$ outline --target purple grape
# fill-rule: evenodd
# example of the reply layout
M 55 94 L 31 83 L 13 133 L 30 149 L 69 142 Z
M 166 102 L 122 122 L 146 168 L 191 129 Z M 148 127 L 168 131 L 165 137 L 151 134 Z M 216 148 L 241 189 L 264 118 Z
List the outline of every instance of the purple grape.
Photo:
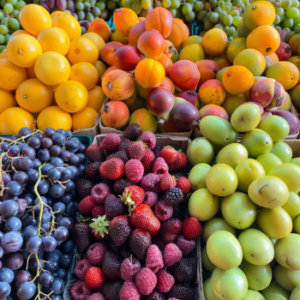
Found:
M 52 219 L 52 214 L 49 208 L 45 208 L 43 211 L 42 218 L 42 223 L 47 223 L 51 221 Z
M 79 173 L 79 177 L 83 177 L 85 173 L 86 167 L 84 165 L 80 164 L 78 167 Z
M 1 241 L 1 240 L 4 234 L 1 230 L 0 232 L 0 243 Z
M 62 176 L 61 174 L 61 179 L 62 181 L 66 181 L 72 177 L 73 173 L 71 169 L 69 168 L 65 168 L 63 171 Z
M 66 138 L 64 134 L 60 133 L 57 133 L 57 132 L 51 137 L 53 141 L 54 146 L 55 145 L 59 145 L 60 146 L 64 145 L 65 141 L 66 143 Z
M 7 159 L 5 158 L 7 157 L 3 157 L 3 160 L 6 159 L 5 162 L 3 164 L 2 170 L 5 171 L 12 171 L 12 165 L 11 167 L 12 163 L 12 160 L 11 159 Z
M 32 254 L 34 254 L 40 252 L 42 249 L 42 240 L 41 238 L 37 236 L 32 236 L 34 237 L 30 237 L 26 243 L 26 249 Z
M 28 193 L 27 193 L 23 195 L 23 199 L 26 201 L 28 206 L 32 206 L 33 202 L 35 198 L 35 195 Z M 29 178 L 30 180 L 30 175 Z
M 8 297 L 10 295 L 11 291 L 11 285 L 10 287 L 9 283 L 5 282 L 0 282 L 0 295 L 1 299 L 5 299 L 5 297 Z
M 9 283 L 11 283 L 14 279 L 14 272 L 9 268 L 5 267 L 0 270 L 0 281 L 3 282 L 3 281 Z
M 60 257 L 59 261 L 60 267 L 61 267 L 65 269 L 69 269 L 69 268 L 71 264 L 71 256 L 68 254 L 64 254 Z
M 47 270 L 46 271 L 42 271 L 42 272 L 39 277 L 39 282 L 41 285 L 42 286 L 50 286 L 54 280 L 54 276 L 53 276 L 52 272 L 51 272 Z
M 67 168 L 70 169 L 72 173 L 72 175 L 70 179 L 72 180 L 76 180 L 79 176 L 79 171 L 77 167 L 75 166 L 71 166 Z
M 47 232 L 50 230 L 50 226 L 49 223 L 42 223 L 41 226 L 42 229 Z
M 75 183 L 71 180 L 69 180 L 69 181 L 65 183 L 65 189 L 66 187 L 65 191 L 68 192 L 72 192 L 70 191 L 75 190 Z
M 40 181 L 38 185 L 38 189 L 37 187 L 38 192 L 40 195 L 44 195 L 48 193 L 50 186 L 50 184 L 46 181 Z
M 15 276 L 14 285 L 16 288 L 20 285 L 25 282 L 31 281 L 31 275 L 28 271 L 24 270 L 21 270 L 17 272 Z
M 40 139 L 38 137 L 34 136 L 33 136 L 29 138 L 27 142 L 29 146 L 30 146 L 34 149 L 38 149 L 40 147 L 41 143 Z
M 61 279 L 55 279 L 51 285 L 50 289 L 54 291 L 53 292 L 54 295 L 58 295 L 62 293 L 65 287 L 64 281 Z
M 30 169 L 29 171 L 28 169 L 27 176 L 28 174 L 28 179 L 29 183 L 34 184 L 36 183 L 39 177 L 39 175 L 38 171 L 34 169 Z
M 65 194 L 64 195 L 61 199 L 62 202 L 66 205 L 74 200 L 73 199 L 73 198 L 71 194 L 67 193 Z
M 32 147 L 28 146 L 25 146 L 22 150 L 22 155 L 30 158 L 33 160 L 36 156 L 36 152 L 35 151 Z
M 80 159 L 76 154 L 72 154 L 71 156 L 70 163 L 73 165 L 78 165 L 80 163 Z
M 4 141 L 3 141 L 0 148 L 2 150 L 0 151 L 7 152 L 8 151 L 10 147 L 8 142 Z
M 31 260 L 30 258 L 29 267 L 30 271 L 34 273 L 36 273 L 39 267 L 39 265 L 35 257 L 34 256 Z M 43 269 L 45 268 L 45 263 L 40 261 L 40 264 Z
M 88 30 L 90 23 L 89 21 L 83 20 L 78 22 L 80 23 L 81 27 L 82 26 L 87 30 Z
M 43 132 L 45 136 L 46 137 L 50 137 L 55 133 L 55 129 L 51 128 L 46 128 Z
M 51 180 L 58 180 L 60 179 L 62 174 L 59 169 L 55 168 L 51 168 L 47 173 L 48 178 Z
M 12 157 L 16 157 L 20 155 L 20 147 L 17 145 L 14 145 L 10 146 L 10 148 L 8 152 L 8 155 Z
M 33 216 L 31 215 L 26 215 L 23 219 L 22 217 L 23 226 L 24 228 L 31 225 L 34 226 L 36 226 L 38 222 L 37 218 L 33 218 Z
M 33 136 L 38 138 L 40 141 L 44 136 L 42 133 L 38 132 L 36 132 Z
M 82 153 L 85 154 L 86 148 L 86 146 L 85 145 L 81 143 L 78 148 L 78 153 Z
M 22 187 L 18 182 L 14 181 L 10 181 L 6 186 L 8 193 L 8 195 L 13 196 L 18 196 L 20 195 L 22 191 Z
M 24 157 L 19 160 L 19 168 L 24 171 L 27 171 L 33 168 L 34 167 L 34 163 L 32 159 L 28 157 Z
M 18 206 L 18 212 L 19 214 L 23 214 L 25 211 L 27 207 L 27 202 L 23 199 L 18 199 L 14 202 L 16 202 Z
M 69 235 L 69 231 L 65 227 L 59 226 L 54 233 L 54 237 L 58 242 L 62 242 L 66 241 Z
M 61 129 L 57 129 L 56 132 L 57 133 L 63 134 L 66 138 L 66 130 L 59 128 Z
M 78 153 L 77 155 L 80 159 L 80 164 L 84 164 L 86 162 L 86 158 L 85 154 L 81 153 Z
M 65 242 L 63 248 L 64 252 L 69 254 L 69 253 L 73 252 L 74 248 L 75 248 L 76 244 L 74 240 L 69 240 Z
M 6 185 L 8 185 L 6 184 L 12 180 L 12 179 L 10 175 L 11 174 L 2 173 L 1 176 L 2 180 L 5 186 Z
M 48 258 L 47 258 L 48 260 L 52 258 L 58 261 L 59 261 L 59 260 L 62 255 L 61 251 L 60 251 L 57 249 L 53 250 L 55 251 L 48 252 Z
M 78 150 L 79 144 L 77 143 L 73 140 L 70 140 L 66 142 L 65 145 L 66 150 L 71 152 L 74 153 Z
M 69 162 L 71 158 L 72 153 L 71 152 L 66 150 L 62 150 L 61 157 L 61 159 L 65 162 Z
M 39 150 L 37 155 L 39 159 L 43 162 L 50 160 L 50 154 L 48 149 L 43 149 Z
M 22 255 L 19 253 L 11 253 L 13 254 L 9 254 L 6 261 L 7 261 L 6 263 L 7 267 L 11 269 L 12 270 L 16 270 L 20 268 L 23 264 L 24 260 Z
M 15 216 L 18 212 L 18 205 L 15 201 L 11 200 L 7 200 L 2 203 L 1 204 L 0 209 L 0 213 L 2 217 L 7 218 Z M 11 182 L 13 182 L 12 180 Z
M 5 229 L 8 231 L 18 231 L 22 226 L 22 224 L 20 219 L 16 217 L 10 217 L 10 218 L 6 220 L 5 225 Z
M 42 137 L 41 143 L 41 147 L 44 148 L 48 149 L 51 148 L 52 144 L 53 146 L 53 142 L 52 139 L 48 137 L 44 137 L 43 139 Z
M 49 149 L 51 156 L 56 157 L 60 156 L 62 152 L 62 148 L 58 145 L 54 145 Z
M 64 163 L 64 162 L 61 158 L 57 157 L 53 158 L 50 162 L 50 164 L 54 166 L 55 167 L 63 167 Z
M 67 271 L 65 269 L 61 268 L 57 270 L 57 278 L 59 278 L 63 280 L 65 280 L 67 276 Z
M 71 203 L 67 204 L 65 213 L 69 215 L 73 215 L 77 210 L 78 208 L 78 204 L 75 202 L 69 202 Z
M 23 137 L 28 135 L 32 133 L 32 130 L 26 127 L 24 127 L 20 129 L 18 133 L 18 137 Z
M 56 3 L 57 8 L 61 11 L 63 11 L 67 9 L 67 4 L 66 0 L 57 0 Z
M 42 2 L 44 3 L 39 4 L 44 8 L 50 13 L 51 11 L 47 4 L 48 3 Z
M 1 245 L 3 248 L 5 250 L 9 252 L 15 252 L 19 251 L 22 246 L 23 242 L 23 239 L 19 232 L 11 231 L 12 232 L 5 233 L 1 240 Z
M 42 162 L 37 158 L 36 157 L 33 161 L 33 169 L 38 169 L 42 164 Z
M 49 252 L 55 250 L 56 246 L 57 248 L 57 243 L 56 239 L 52 236 L 47 236 L 43 238 L 43 247 L 44 251 Z
M 53 258 L 51 258 L 46 262 L 45 267 L 45 269 L 50 271 L 53 272 L 54 272 L 59 268 L 59 264 L 57 260 Z
M 27 300 L 33 297 L 36 291 L 36 286 L 34 282 L 24 282 L 19 286 L 17 290 L 17 294 L 20 300 Z
M 49 170 L 50 169 L 54 167 L 53 165 L 49 164 L 45 164 L 41 169 L 42 175 L 47 175 L 47 173 Z
M 26 185 L 28 181 L 28 175 L 24 172 L 20 171 L 20 172 L 14 174 L 13 179 L 15 181 L 22 185 Z
M 64 195 L 65 191 L 65 189 L 59 184 L 57 183 L 50 187 L 49 193 L 50 195 L 51 196 L 56 199 L 62 197 Z
M 20 150 L 22 154 L 23 147 L 24 148 L 28 146 L 28 144 L 26 143 L 24 143 L 20 145 Z
M 3 257 L 4 253 L 4 251 L 2 247 L 0 245 L 0 259 Z
M 53 207 L 53 211 L 56 213 L 63 214 L 65 211 L 65 204 L 61 202 L 56 202 L 58 203 L 55 203 Z

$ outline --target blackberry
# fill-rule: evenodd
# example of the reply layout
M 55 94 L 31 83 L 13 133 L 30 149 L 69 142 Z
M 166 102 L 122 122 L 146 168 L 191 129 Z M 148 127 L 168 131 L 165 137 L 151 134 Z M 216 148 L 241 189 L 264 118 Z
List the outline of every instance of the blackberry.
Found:
M 137 124 L 132 124 L 128 126 L 123 133 L 123 137 L 126 138 L 127 138 L 132 141 L 136 141 L 139 136 L 141 136 L 142 132 L 142 131 L 141 127 Z
M 99 171 L 100 165 L 103 163 L 101 162 L 93 162 L 89 164 L 86 169 L 86 174 L 89 178 L 94 179 L 98 176 L 99 176 Z
M 123 202 L 113 194 L 110 194 L 106 197 L 105 202 L 105 212 L 107 217 L 112 218 L 123 214 L 125 206 Z
M 120 278 L 121 275 L 120 268 L 122 261 L 122 259 L 115 253 L 109 250 L 105 253 L 102 264 L 102 267 L 103 271 L 106 277 L 110 279 L 116 279 Z
M 105 159 L 108 160 L 112 158 L 117 158 L 121 159 L 124 163 L 125 164 L 128 160 L 128 156 L 127 158 L 126 152 L 125 150 L 122 150 L 118 151 L 110 155 Z
M 162 148 L 162 147 L 158 145 L 154 145 L 156 146 L 151 150 L 154 152 L 156 158 L 158 158 L 160 156 L 160 152 Z
M 149 293 L 148 300 L 166 300 L 165 296 L 161 293 L 156 290 L 154 290 L 150 295 Z
M 77 179 L 75 183 L 76 189 L 76 191 L 81 198 L 85 198 L 87 196 L 91 195 L 91 191 L 94 185 L 94 184 L 91 180 L 85 179 L 79 178 L 81 179 Z
M 133 184 L 128 180 L 123 178 L 122 178 L 118 180 L 117 180 L 114 185 L 114 192 L 117 194 L 122 194 L 125 188 L 131 185 Z
M 163 195 L 162 200 L 163 200 L 169 205 L 173 205 L 184 201 L 184 195 L 182 191 L 178 188 L 174 187 L 176 188 L 173 188 L 168 191 Z
M 181 204 L 182 203 L 178 203 L 174 205 L 173 206 L 173 218 L 174 218 L 178 219 L 183 220 L 183 208 Z
M 173 297 L 182 300 L 194 300 L 195 298 L 195 291 L 189 285 L 185 284 L 174 284 L 174 285 L 171 289 L 168 294 L 168 298 L 172 298 Z
M 110 300 L 119 300 L 119 293 L 121 288 L 123 284 L 123 281 L 121 280 L 111 281 L 109 280 L 105 282 L 102 292 L 105 297 L 105 299 Z
M 174 269 L 174 275 L 177 280 L 181 282 L 190 282 L 196 273 L 197 269 L 197 259 L 196 257 L 192 257 L 190 258 L 182 258 L 179 262 L 175 264 Z

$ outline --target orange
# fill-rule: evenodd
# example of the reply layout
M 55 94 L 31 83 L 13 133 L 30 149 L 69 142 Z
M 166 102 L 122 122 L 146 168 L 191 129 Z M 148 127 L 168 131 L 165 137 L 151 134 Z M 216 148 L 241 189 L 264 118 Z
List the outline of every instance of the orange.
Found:
M 58 86 L 55 92 L 55 99 L 58 106 L 63 110 L 67 112 L 72 113 L 78 112 L 85 108 L 87 106 L 88 100 L 88 92 L 86 88 L 80 82 L 72 81 L 74 80 L 70 80 L 63 83 Z
M 95 61 L 97 62 L 94 64 L 97 70 L 98 74 L 98 85 L 101 85 L 101 79 L 107 69 L 106 65 L 101 61 L 97 60 L 99 61 Z
M 242 66 L 234 66 L 230 67 L 225 71 L 223 75 L 222 80 L 223 85 L 227 92 L 233 95 L 236 95 L 244 93 L 250 89 L 254 83 L 254 77 L 252 73 L 246 68 Z
M 58 13 L 53 19 L 53 27 L 58 27 L 64 30 L 68 35 L 70 40 L 72 41 L 72 40 L 81 36 L 81 28 L 79 22 L 71 15 L 65 13 L 63 14 Z
M 72 80 L 77 81 L 81 83 L 85 86 L 87 90 L 89 90 L 95 86 L 98 81 L 98 72 L 95 66 L 90 63 L 84 62 L 74 64 L 71 68 L 71 74 L 69 79 Z
M 84 34 L 83 37 L 85 37 L 89 39 L 93 42 L 94 42 L 98 49 L 99 53 L 99 56 L 102 49 L 105 45 L 105 42 L 101 36 L 96 33 L 92 32 L 88 32 Z
M 201 44 L 203 48 L 205 53 L 212 56 L 217 56 L 223 53 L 228 45 L 228 41 L 226 33 L 222 30 L 217 28 L 213 28 L 205 33 L 202 39 L 202 43 Z
M 24 34 L 26 34 L 32 36 L 36 38 L 36 36 L 32 34 L 25 30 L 20 30 L 22 29 L 18 30 L 12 33 L 12 34 L 10 38 L 10 39 L 17 35 Z
M 72 119 L 73 128 L 74 132 L 76 130 L 91 128 L 95 126 L 95 120 L 98 114 L 96 110 L 94 108 L 90 107 L 86 107 L 81 111 L 73 114 Z
M 251 48 L 255 49 L 259 51 L 265 56 L 269 55 L 275 52 L 278 48 L 280 44 L 280 36 L 277 30 L 271 26 L 262 26 L 255 29 L 248 35 L 246 43 L 247 44 L 247 48 Z
M 93 108 L 98 112 L 99 112 L 101 108 L 105 101 L 106 96 L 105 95 L 101 87 L 97 86 L 95 86 L 95 87 L 89 90 L 88 93 L 88 101 L 87 106 Z
M 60 14 L 67 14 L 65 12 L 57 10 L 57 11 L 52 12 L 51 15 L 50 14 L 52 21 L 54 18 L 54 17 Z
M 32 67 L 37 59 L 43 52 L 42 48 L 39 42 L 33 37 L 25 34 L 21 34 L 16 36 L 11 39 L 7 46 L 7 51 L 8 57 L 12 63 L 18 66 L 23 68 L 27 68 Z
M 9 92 L 5 91 L 1 89 L 0 90 L 0 100 L 1 98 L 0 105 L 0 114 L 5 110 L 12 107 L 16 107 L 17 105 L 17 103 L 13 94 Z
M 27 79 L 27 74 L 26 70 L 15 65 L 7 58 L 1 58 L 0 61 L 0 88 L 2 89 L 11 91 L 12 90 L 16 90 L 19 85 L 25 80 Z
M 37 79 L 28 79 L 20 84 L 16 92 L 16 99 L 19 105 L 19 106 L 32 113 L 37 113 L 41 111 L 45 108 L 51 105 L 53 98 L 53 93 L 51 89 L 47 86 Z
M 39 5 L 35 4 L 28 4 L 22 8 L 20 12 L 19 19 L 22 26 L 25 30 L 32 34 L 36 36 L 43 30 L 52 26 L 52 21 L 50 15 L 46 9 Z
M 38 58 L 35 64 L 34 70 L 36 75 L 38 79 L 47 85 L 54 86 L 59 84 L 68 80 L 70 75 L 70 65 L 67 59 L 62 55 L 56 52 L 49 51 L 43 54 Z
M 81 37 L 75 39 L 71 41 L 70 48 L 67 54 L 67 57 L 71 64 L 74 64 L 80 62 L 89 62 L 93 64 L 97 61 L 99 54 L 98 49 L 94 42 L 93 42 L 89 39 L 85 37 Z
M 37 38 L 37 39 L 41 45 L 43 52 L 55 51 L 63 55 L 66 55 L 69 49 L 70 45 L 70 41 L 69 37 L 66 32 L 62 29 L 57 27 L 53 27 L 45 29 L 41 32 Z
M 267 25 L 272 25 L 274 21 L 276 14 L 275 9 L 272 3 L 265 1 L 257 1 L 253 3 L 250 3 L 245 9 L 243 17 L 245 26 L 250 30 L 252 30 L 260 26 Z
M 36 79 L 37 77 L 34 70 L 34 66 L 33 66 L 29 68 L 26 68 L 27 75 L 28 79 Z
M 72 119 L 69 113 L 67 113 L 61 109 L 57 106 L 51 106 L 49 107 L 44 109 L 39 115 L 37 119 L 37 123 L 38 129 L 42 130 L 42 131 L 48 127 L 54 128 L 56 130 L 58 129 L 71 130 L 72 126 Z
M 290 62 L 285 61 L 281 61 L 277 63 L 276 63 L 269 67 L 266 73 L 266 77 L 275 79 L 277 82 L 281 83 L 285 90 L 288 90 L 292 88 L 298 83 L 299 79 L 299 70 L 296 65 Z
M 13 107 L 7 109 L 1 113 L 0 118 L 0 133 L 2 134 L 6 134 L 17 135 L 20 129 L 24 127 L 27 127 L 33 130 L 35 128 L 34 119 L 34 118 L 30 113 L 23 109 L 19 107 Z
M 8 58 L 8 57 L 6 49 L 1 53 L 0 54 L 0 59 L 3 58 Z

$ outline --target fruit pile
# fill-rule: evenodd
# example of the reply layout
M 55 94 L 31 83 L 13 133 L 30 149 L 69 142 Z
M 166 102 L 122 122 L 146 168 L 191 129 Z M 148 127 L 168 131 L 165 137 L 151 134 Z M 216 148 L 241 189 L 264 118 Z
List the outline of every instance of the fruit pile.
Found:
M 56 131 L 52 128 L 34 132 L 27 128 L 22 128 L 16 136 L 0 139 L 1 148 L 0 157 L 1 167 L 0 188 L 0 241 L 0 299 L 30 299 L 34 296 L 38 299 L 46 299 L 47 295 L 51 294 L 51 299 L 62 300 L 61 294 L 64 290 L 75 244 L 74 240 L 70 238 L 69 232 L 74 225 L 78 210 L 77 194 L 75 188 L 75 181 L 84 174 L 86 157 L 84 153 L 86 148 L 76 137 L 72 137 L 72 133 L 61 129 Z
M 162 147 L 157 144 L 155 135 L 150 132 L 142 132 L 141 127 L 133 123 L 124 132 L 122 137 L 112 133 L 105 136 L 99 145 L 92 145 L 87 148 L 86 154 L 91 162 L 86 169 L 86 175 L 95 182 L 102 182 L 93 186 L 88 194 L 79 204 L 78 208 L 84 214 L 92 217 L 92 221 L 84 220 L 74 226 L 73 231 L 77 245 L 77 251 L 84 256 L 78 262 L 75 268 L 75 273 L 79 280 L 71 289 L 71 293 L 74 300 L 80 300 L 83 294 L 88 299 L 104 299 L 111 300 L 140 299 L 141 295 L 148 295 L 148 299 L 174 299 L 189 300 L 194 299 L 195 291 L 190 285 L 193 280 L 197 270 L 197 259 L 194 254 L 196 249 L 196 239 L 201 235 L 202 227 L 199 221 L 194 217 L 189 217 L 186 208 L 186 201 L 191 185 L 186 177 L 188 164 L 187 156 L 182 151 L 171 146 Z M 99 241 L 94 242 L 95 238 Z

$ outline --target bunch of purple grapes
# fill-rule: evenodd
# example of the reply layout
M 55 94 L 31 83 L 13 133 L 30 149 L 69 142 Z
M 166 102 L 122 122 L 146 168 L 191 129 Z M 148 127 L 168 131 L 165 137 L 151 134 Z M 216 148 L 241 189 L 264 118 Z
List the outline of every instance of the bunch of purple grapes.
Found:
M 43 131 L 32 132 L 27 128 L 22 128 L 17 136 L 13 136 L 8 139 L 0 137 L 0 225 L 0 298 L 9 300 L 16 299 L 27 300 L 36 295 L 36 299 L 49 299 L 46 295 L 55 300 L 62 300 L 61 295 L 65 287 L 65 282 L 71 262 L 71 258 L 75 243 L 68 235 L 75 222 L 75 218 L 78 214 L 78 201 L 75 190 L 75 180 L 84 176 L 86 158 L 85 154 L 86 146 L 77 138 L 72 136 L 71 132 L 60 129 L 47 128 Z

